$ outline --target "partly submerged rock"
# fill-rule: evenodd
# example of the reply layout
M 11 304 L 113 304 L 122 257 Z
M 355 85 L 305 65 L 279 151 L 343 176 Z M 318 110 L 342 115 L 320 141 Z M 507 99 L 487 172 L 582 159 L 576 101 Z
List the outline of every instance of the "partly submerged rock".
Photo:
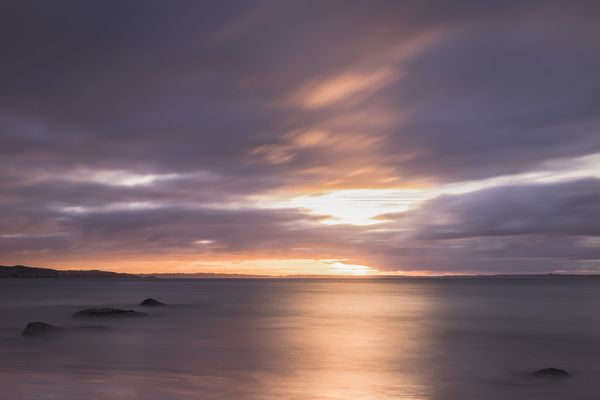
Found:
M 27 324 L 27 325 L 21 334 L 22 336 L 42 338 L 47 338 L 54 335 L 58 332 L 64 329 L 56 326 L 55 326 L 42 322 L 32 322 Z
M 73 314 L 72 318 L 97 317 L 134 317 L 145 316 L 148 314 L 132 310 L 127 310 L 112 308 L 92 308 L 90 309 L 85 309 L 77 312 Z
M 66 327 L 59 327 L 42 322 L 31 322 L 26 327 L 21 334 L 23 336 L 47 339 L 58 334 L 67 334 L 71 332 L 102 332 L 107 331 L 107 327 L 97 326 L 87 326 L 64 328 Z
M 532 375 L 538 377 L 559 378 L 565 378 L 570 377 L 570 374 L 564 370 L 556 368 L 546 368 L 538 370 L 532 373 Z
M 154 307 L 165 306 L 167 305 L 163 303 L 152 298 L 146 298 L 146 299 L 142 301 L 139 305 L 141 306 Z

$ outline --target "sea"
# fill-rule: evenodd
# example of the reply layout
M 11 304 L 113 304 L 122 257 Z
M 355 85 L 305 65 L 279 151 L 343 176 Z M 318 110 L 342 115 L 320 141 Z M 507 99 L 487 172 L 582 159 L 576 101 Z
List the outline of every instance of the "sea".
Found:
M 532 277 L 430 279 L 355 278 L 325 279 L 0 279 L 0 400 L 380 400 L 403 399 L 436 400 L 505 400 L 600 399 L 600 278 Z M 89 307 L 114 307 L 148 312 L 146 317 L 73 319 L 71 314 Z M 25 326 L 35 320 L 66 328 L 102 326 L 104 330 L 69 330 L 46 339 L 20 336 Z M 565 379 L 532 377 L 531 372 L 550 367 L 565 369 L 571 376 Z M 144 309 L 136 304 L 148 297 L 167 303 L 168 307 Z

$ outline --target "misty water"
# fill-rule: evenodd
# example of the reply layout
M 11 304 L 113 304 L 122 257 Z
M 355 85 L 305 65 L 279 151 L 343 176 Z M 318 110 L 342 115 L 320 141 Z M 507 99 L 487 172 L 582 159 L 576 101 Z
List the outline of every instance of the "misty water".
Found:
M 600 387 L 600 279 L 535 278 L 525 279 L 388 280 L 384 279 L 237 280 L 1 279 L 0 284 L 0 398 L 15 400 L 89 400 L 288 399 L 292 400 L 325 399 L 426 399 L 430 400 L 499 399 L 597 399 Z M 108 306 L 143 310 L 135 305 L 148 296 L 170 304 L 170 308 L 149 308 L 147 318 L 75 320 L 69 317 L 81 308 Z M 73 331 L 48 340 L 21 337 L 20 333 L 30 321 L 42 321 L 64 327 L 103 325 L 109 330 L 97 332 Z M 573 375 L 567 380 L 556 380 L 530 377 L 529 372 L 546 367 L 564 368 Z

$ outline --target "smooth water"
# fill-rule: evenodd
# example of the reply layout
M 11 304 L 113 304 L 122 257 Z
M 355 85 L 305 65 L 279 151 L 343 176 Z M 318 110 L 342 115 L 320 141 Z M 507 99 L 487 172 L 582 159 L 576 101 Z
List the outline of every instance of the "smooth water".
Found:
M 387 279 L 237 280 L 0 279 L 0 398 L 10 400 L 117 400 L 130 399 L 151 400 L 226 399 L 230 400 L 389 399 L 466 400 L 597 399 L 600 395 L 600 279 L 535 278 L 521 279 L 391 280 Z M 173 305 L 163 309 L 149 309 L 149 317 L 129 319 L 71 320 L 70 315 L 79 309 L 95 306 L 133 307 L 148 296 Z M 61 326 L 102 325 L 110 328 L 104 332 L 73 332 L 48 340 L 20 337 L 20 332 L 30 321 L 42 321 Z M 546 367 L 561 367 L 572 373 L 572 378 L 559 381 L 529 377 L 529 372 Z

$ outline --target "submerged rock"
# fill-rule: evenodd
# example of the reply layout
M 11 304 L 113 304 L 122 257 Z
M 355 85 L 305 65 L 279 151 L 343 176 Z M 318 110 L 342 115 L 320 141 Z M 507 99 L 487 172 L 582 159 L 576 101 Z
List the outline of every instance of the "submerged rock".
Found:
M 143 306 L 154 307 L 161 306 L 165 306 L 167 305 L 163 303 L 152 298 L 148 298 L 144 300 L 138 305 Z
M 564 370 L 556 368 L 546 368 L 538 370 L 532 373 L 533 376 L 539 377 L 560 378 L 565 378 L 570 377 L 570 374 Z
M 72 318 L 95 317 L 134 317 L 145 316 L 148 314 L 132 310 L 127 310 L 112 308 L 93 308 L 91 309 L 85 309 L 77 312 L 73 314 Z
M 43 338 L 47 338 L 64 329 L 59 327 L 55 326 L 42 322 L 32 322 L 27 324 L 27 325 L 21 334 L 22 336 Z

